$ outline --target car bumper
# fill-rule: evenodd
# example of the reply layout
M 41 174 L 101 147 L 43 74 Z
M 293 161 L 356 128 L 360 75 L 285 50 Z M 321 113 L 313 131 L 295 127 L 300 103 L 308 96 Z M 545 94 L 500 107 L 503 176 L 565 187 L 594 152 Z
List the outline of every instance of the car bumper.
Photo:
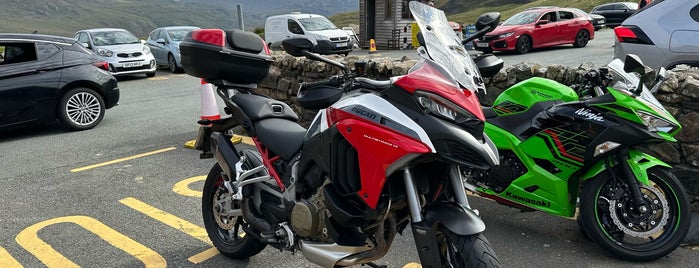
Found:
M 503 38 L 486 41 L 476 40 L 474 42 L 474 49 L 480 51 L 488 52 L 497 51 L 513 51 L 515 48 L 516 38 L 512 38 L 508 37 L 509 38 Z
M 349 40 L 345 42 L 333 42 L 326 40 L 320 40 L 314 49 L 314 52 L 321 54 L 344 54 L 353 51 L 352 44 Z
M 642 44 L 626 43 L 621 43 L 616 40 L 614 47 L 614 58 L 624 59 L 628 54 L 634 54 L 640 57 L 644 64 L 654 69 L 657 69 L 661 67 L 669 67 L 666 65 L 670 64 L 667 57 L 665 53 L 653 45 Z
M 156 71 L 157 67 L 155 60 L 152 54 L 148 54 L 137 57 L 121 58 L 115 57 L 107 58 L 110 68 L 109 72 L 115 76 L 134 74 L 152 73 Z

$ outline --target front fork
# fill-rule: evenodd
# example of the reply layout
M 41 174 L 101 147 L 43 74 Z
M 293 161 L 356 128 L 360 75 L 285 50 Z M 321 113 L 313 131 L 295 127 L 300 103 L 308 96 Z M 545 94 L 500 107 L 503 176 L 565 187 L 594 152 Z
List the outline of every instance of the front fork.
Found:
M 637 208 L 639 212 L 644 213 L 648 211 L 648 208 L 642 194 L 640 190 L 640 184 L 637 179 L 630 167 L 627 160 L 629 155 L 628 149 L 624 148 L 617 151 L 616 156 L 620 167 L 622 172 L 622 178 L 627 184 L 630 188 L 631 193 L 635 207 Z M 611 167 L 609 170 L 612 171 Z
M 460 235 L 471 235 L 484 231 L 485 225 L 475 212 L 470 208 L 461 176 L 460 168 L 456 165 L 452 165 L 449 175 L 455 202 L 433 204 L 423 209 L 421 205 L 414 178 L 410 167 L 403 169 L 405 189 L 411 217 L 411 224 L 414 238 L 421 263 L 423 267 L 443 267 L 437 235 L 437 226 L 443 226 L 450 231 Z

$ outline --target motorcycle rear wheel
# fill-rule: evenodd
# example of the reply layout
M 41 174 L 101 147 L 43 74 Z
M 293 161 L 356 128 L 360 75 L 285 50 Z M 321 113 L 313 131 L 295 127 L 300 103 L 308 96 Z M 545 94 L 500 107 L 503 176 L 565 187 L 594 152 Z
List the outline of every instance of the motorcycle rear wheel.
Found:
M 245 222 L 242 216 L 228 216 L 222 215 L 215 210 L 217 201 L 222 195 L 227 194 L 227 190 L 223 185 L 223 178 L 221 174 L 222 170 L 218 163 L 213 166 L 208 175 L 205 182 L 202 200 L 202 212 L 205 228 L 210 239 L 215 247 L 224 255 L 232 258 L 241 259 L 250 257 L 256 255 L 266 247 L 266 244 L 249 235 L 244 232 L 242 226 L 250 227 L 247 229 L 252 229 L 249 224 Z M 240 208 L 240 201 L 234 200 L 232 206 L 233 209 Z
M 601 245 L 618 258 L 633 261 L 648 261 L 657 259 L 665 256 L 677 248 L 684 239 L 689 229 L 691 215 L 684 187 L 667 168 L 654 167 L 648 170 L 648 178 L 651 186 L 642 186 L 640 190 L 649 207 L 648 213 L 641 213 L 635 210 L 628 186 L 623 180 L 613 178 L 607 170 L 584 184 L 581 196 L 580 209 L 582 220 L 582 226 L 593 241 Z
M 502 267 L 494 251 L 485 237 L 482 233 L 471 235 L 458 235 L 450 231 L 442 225 L 437 231 L 437 239 L 443 264 L 447 267 Z

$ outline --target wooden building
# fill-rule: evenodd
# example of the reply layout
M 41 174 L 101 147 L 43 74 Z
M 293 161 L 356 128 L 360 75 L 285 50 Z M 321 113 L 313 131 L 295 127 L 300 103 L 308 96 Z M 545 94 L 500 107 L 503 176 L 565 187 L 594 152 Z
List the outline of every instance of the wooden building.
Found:
M 410 26 L 414 21 L 410 12 L 408 4 L 411 0 L 360 0 L 359 11 L 360 9 L 360 23 L 359 32 L 360 46 L 367 49 L 370 45 L 369 40 L 374 38 L 377 49 L 398 49 L 406 43 L 411 43 L 411 31 Z

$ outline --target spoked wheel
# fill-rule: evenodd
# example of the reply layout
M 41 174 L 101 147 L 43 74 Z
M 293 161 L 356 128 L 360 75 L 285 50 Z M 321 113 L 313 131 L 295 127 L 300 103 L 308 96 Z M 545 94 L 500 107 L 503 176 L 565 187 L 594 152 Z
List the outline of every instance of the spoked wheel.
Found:
M 104 116 L 105 110 L 104 102 L 101 95 L 89 88 L 75 88 L 66 92 L 60 100 L 58 110 L 58 116 L 63 125 L 72 130 L 84 130 L 93 128 L 100 123 Z
M 582 191 L 580 209 L 583 227 L 593 240 L 600 244 L 619 258 L 634 261 L 647 261 L 657 259 L 668 254 L 678 247 L 687 234 L 690 224 L 690 215 L 685 190 L 674 175 L 665 168 L 655 168 L 648 169 L 648 177 L 650 185 L 641 185 L 640 190 L 647 207 L 647 211 L 640 211 L 633 203 L 629 186 L 622 179 L 613 177 L 607 171 L 592 180 L 585 183 Z
M 575 48 L 585 47 L 589 41 L 590 39 L 590 34 L 585 30 L 580 30 L 576 35 L 574 44 L 573 44 Z
M 441 225 L 437 231 L 437 239 L 439 247 L 441 259 L 445 267 L 461 268 L 462 267 L 501 267 L 500 263 L 494 251 L 485 237 L 482 233 L 467 236 L 455 234 L 442 226 Z
M 258 254 L 266 245 L 250 235 L 246 235 L 243 229 L 243 226 L 251 228 L 249 224 L 245 222 L 240 211 L 240 201 L 233 199 L 232 195 L 223 184 L 224 180 L 221 174 L 222 170 L 217 163 L 208 174 L 204 187 L 202 202 L 202 212 L 205 228 L 209 237 L 217 249 L 224 255 L 234 258 L 247 258 Z
M 524 54 L 528 52 L 529 52 L 532 47 L 532 41 L 530 36 L 526 35 L 521 35 L 523 36 L 520 36 L 515 45 L 515 52 L 519 54 Z

